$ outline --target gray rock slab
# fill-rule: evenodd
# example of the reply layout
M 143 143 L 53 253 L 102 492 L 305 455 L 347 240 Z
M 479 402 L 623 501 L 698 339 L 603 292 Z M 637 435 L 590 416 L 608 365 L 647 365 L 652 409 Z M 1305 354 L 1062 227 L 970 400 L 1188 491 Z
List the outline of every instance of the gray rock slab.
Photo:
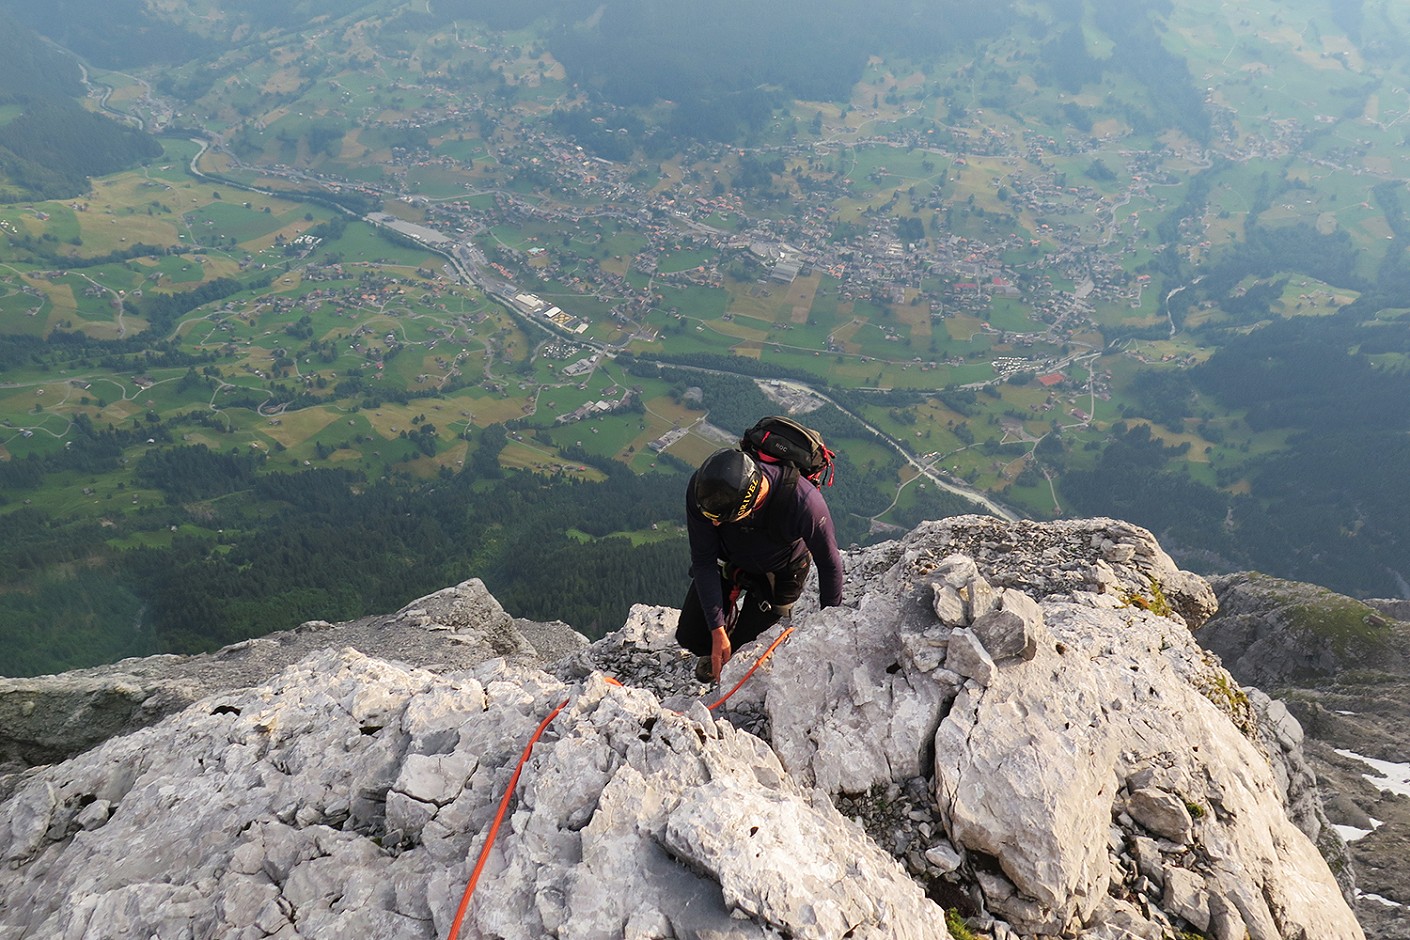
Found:
M 562 622 L 542 623 L 512 618 L 477 578 L 413 601 L 394 614 L 366 617 L 340 624 L 313 620 L 295 629 L 237 643 L 208 654 L 141 658 L 49 677 L 0 679 L 0 771 L 60 761 L 118 735 L 149 725 L 212 693 L 253 687 L 318 650 L 351 647 L 371 656 L 437 671 L 455 671 L 499 656 L 534 665 L 549 663 L 588 645 L 587 639 Z
M 1127 802 L 1127 810 L 1135 821 L 1156 835 L 1181 844 L 1190 842 L 1193 821 L 1189 810 L 1182 799 L 1174 794 L 1155 788 L 1142 788 L 1132 793 Z
M 997 668 L 993 657 L 975 631 L 964 629 L 954 630 L 951 636 L 945 666 L 959 675 L 973 680 L 982 687 L 990 684 Z M 986 617 L 1002 616 L 1002 613 L 986 615 Z
M 534 665 L 545 649 L 475 586 L 431 596 L 366 626 L 397 646 L 398 656 L 318 649 L 342 628 L 315 622 L 298 634 L 312 652 L 246 685 L 229 684 L 169 716 L 55 765 L 9 776 L 0 797 L 0 936 L 84 936 L 94 923 L 132 937 L 443 937 L 529 735 L 563 703 L 519 775 L 468 917 L 467 936 L 542 937 L 946 937 L 943 914 L 918 885 L 987 901 L 973 926 L 987 940 L 1067 936 L 1163 938 L 1178 933 L 1207 899 L 1208 932 L 1218 937 L 1360 939 L 1363 935 L 1313 839 L 1318 828 L 1293 720 L 1235 682 L 1189 632 L 1213 607 L 1207 583 L 1175 568 L 1147 531 L 1112 519 L 1028 524 L 959 516 L 923 524 L 900 540 L 847 553 L 844 606 L 820 611 L 812 587 L 792 612 L 792 634 L 725 705 L 693 679 L 690 659 L 672 642 L 675 610 L 635 607 L 624 628 L 588 646 L 568 636 L 550 673 Z M 933 585 L 950 580 L 963 601 L 981 577 L 1014 615 L 1031 600 L 1048 635 L 1031 657 L 1003 659 L 979 682 L 937 662 L 984 650 L 937 622 Z M 1182 842 L 1146 829 L 1131 801 L 1143 790 L 1201 809 Z M 232 647 L 215 664 L 254 676 L 290 651 L 280 639 Z M 723 685 L 741 680 L 782 626 L 736 651 Z M 125 665 L 138 685 L 156 663 Z M 1149 603 L 1158 584 L 1173 610 Z

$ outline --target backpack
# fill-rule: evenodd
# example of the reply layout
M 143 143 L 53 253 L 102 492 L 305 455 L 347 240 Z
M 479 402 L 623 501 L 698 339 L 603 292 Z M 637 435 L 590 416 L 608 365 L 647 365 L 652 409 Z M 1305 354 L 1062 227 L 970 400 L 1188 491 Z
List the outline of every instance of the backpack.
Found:
M 835 452 L 828 448 L 818 432 L 784 416 L 770 416 L 761 419 L 743 435 L 739 442 L 741 450 L 763 461 L 791 466 L 817 486 L 829 486 L 833 484 Z

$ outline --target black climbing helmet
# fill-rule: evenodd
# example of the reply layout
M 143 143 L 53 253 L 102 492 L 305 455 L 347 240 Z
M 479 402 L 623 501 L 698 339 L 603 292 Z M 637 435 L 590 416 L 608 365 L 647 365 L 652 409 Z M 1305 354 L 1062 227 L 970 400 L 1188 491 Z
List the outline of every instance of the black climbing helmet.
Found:
M 720 449 L 707 458 L 695 475 L 694 494 L 695 501 L 702 514 L 711 522 L 731 522 L 740 520 L 754 508 L 761 490 L 761 474 L 757 463 L 753 458 L 737 449 Z

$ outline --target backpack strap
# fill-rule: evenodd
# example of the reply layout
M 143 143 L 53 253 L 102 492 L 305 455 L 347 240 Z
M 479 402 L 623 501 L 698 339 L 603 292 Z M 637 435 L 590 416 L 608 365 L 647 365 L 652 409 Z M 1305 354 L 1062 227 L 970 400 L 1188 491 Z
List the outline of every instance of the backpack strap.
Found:
M 758 523 L 749 527 L 756 529 L 763 530 L 775 541 L 786 544 L 793 542 L 783 530 L 783 522 L 789 512 L 789 508 L 802 475 L 799 470 L 790 464 L 780 463 L 781 470 L 778 480 L 772 483 L 767 501 Z

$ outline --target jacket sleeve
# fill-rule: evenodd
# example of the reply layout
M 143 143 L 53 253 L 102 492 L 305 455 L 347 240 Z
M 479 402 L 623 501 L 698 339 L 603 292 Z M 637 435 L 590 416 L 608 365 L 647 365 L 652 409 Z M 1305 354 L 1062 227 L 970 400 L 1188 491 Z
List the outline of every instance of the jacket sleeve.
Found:
M 810 486 L 806 504 L 811 525 L 804 539 L 818 572 L 820 607 L 838 606 L 842 603 L 843 567 L 836 541 L 835 531 L 830 512 L 820 491 Z
M 719 559 L 721 555 L 720 537 L 716 527 L 703 517 L 689 495 L 693 489 L 694 476 L 686 490 L 685 510 L 691 562 L 690 575 L 695 585 L 707 625 L 711 630 L 725 622 L 724 604 L 719 573 Z

